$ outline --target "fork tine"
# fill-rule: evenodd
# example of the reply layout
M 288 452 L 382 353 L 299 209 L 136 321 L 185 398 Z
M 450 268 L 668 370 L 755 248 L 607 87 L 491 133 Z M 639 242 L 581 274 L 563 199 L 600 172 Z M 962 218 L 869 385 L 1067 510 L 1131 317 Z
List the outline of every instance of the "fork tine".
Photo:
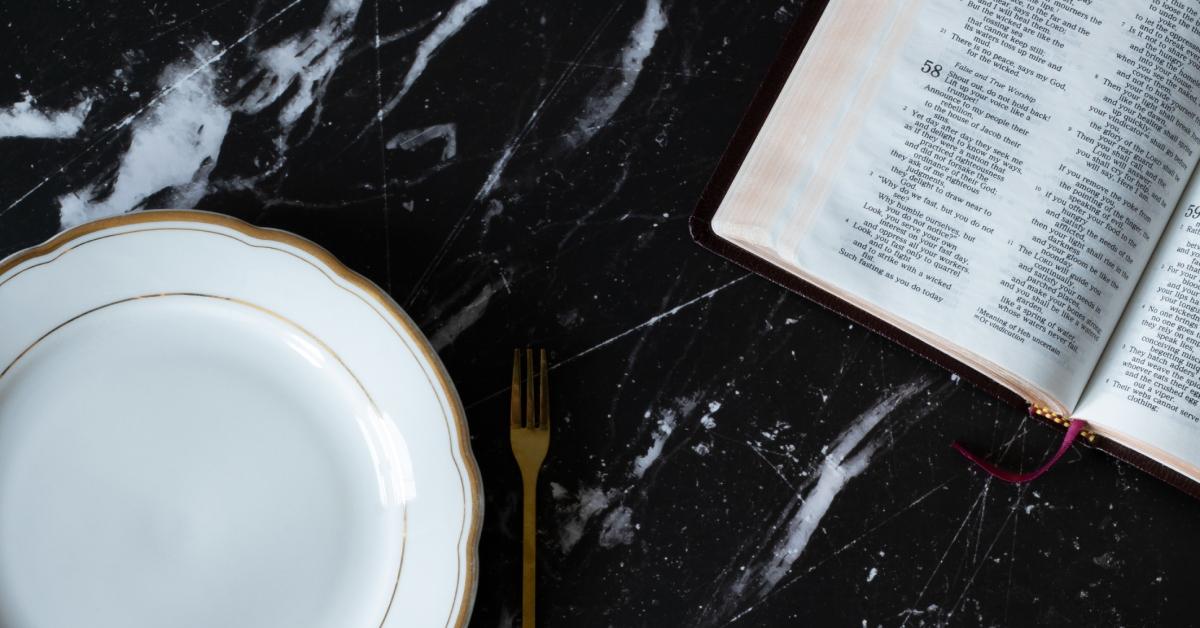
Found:
M 545 349 L 540 349 L 540 356 L 539 395 L 539 423 L 538 428 L 545 430 L 550 430 L 550 420 L 548 390 L 548 367 L 547 354 Z
M 525 427 L 531 429 L 536 427 L 536 421 L 534 399 L 534 379 L 533 352 L 532 348 L 526 348 L 526 400 Z
M 510 428 L 518 428 L 522 427 L 521 418 L 521 382 L 520 359 L 520 349 L 514 349 L 514 353 L 511 394 L 510 407 Z

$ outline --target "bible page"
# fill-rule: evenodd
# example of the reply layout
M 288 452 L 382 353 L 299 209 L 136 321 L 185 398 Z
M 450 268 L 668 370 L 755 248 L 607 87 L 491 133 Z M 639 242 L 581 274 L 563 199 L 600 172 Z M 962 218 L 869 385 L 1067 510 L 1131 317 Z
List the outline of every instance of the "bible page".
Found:
M 796 186 L 792 199 L 832 209 L 807 213 L 781 208 L 769 230 L 772 248 L 801 269 L 866 304 L 893 313 L 1041 389 L 1068 410 L 1076 403 L 1197 162 L 1200 66 L 1200 29 L 1196 4 L 1178 0 L 1024 0 L 927 0 L 920 2 L 874 96 L 865 100 L 861 130 L 842 146 L 822 156 L 824 166 Z
M 1102 434 L 1132 437 L 1142 450 L 1155 449 L 1156 457 L 1182 471 L 1183 463 L 1200 468 L 1200 177 L 1194 177 L 1138 286 L 1076 412 Z

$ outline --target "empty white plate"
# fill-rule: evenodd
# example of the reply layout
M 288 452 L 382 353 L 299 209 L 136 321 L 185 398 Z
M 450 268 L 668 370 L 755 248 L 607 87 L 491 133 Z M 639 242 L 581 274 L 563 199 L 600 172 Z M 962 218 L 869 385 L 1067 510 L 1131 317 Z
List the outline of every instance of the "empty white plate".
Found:
M 474 595 L 481 492 L 460 403 L 437 357 L 411 321 L 383 292 L 304 239 L 203 212 L 144 212 L 82 226 L 0 262 L 0 625 L 10 628 L 111 627 L 373 627 L 466 625 Z

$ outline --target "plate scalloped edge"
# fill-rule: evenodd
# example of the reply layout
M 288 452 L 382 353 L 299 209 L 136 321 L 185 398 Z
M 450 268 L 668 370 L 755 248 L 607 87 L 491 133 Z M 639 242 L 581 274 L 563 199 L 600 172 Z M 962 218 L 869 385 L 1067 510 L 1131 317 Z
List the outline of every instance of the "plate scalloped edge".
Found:
M 61 232 L 40 244 L 20 250 L 0 260 L 0 277 L 27 261 L 53 253 L 64 245 L 89 234 L 123 226 L 170 222 L 191 222 L 227 228 L 252 238 L 274 242 L 302 250 L 320 262 L 328 271 L 363 291 L 415 339 L 425 360 L 431 365 L 450 408 L 457 441 L 457 454 L 463 466 L 472 509 L 465 545 L 466 587 L 459 608 L 448 618 L 447 625 L 461 628 L 467 625 L 471 616 L 478 585 L 478 548 L 482 525 L 484 504 L 482 482 L 478 466 L 470 446 L 470 440 L 464 408 L 445 366 L 428 340 L 415 323 L 390 295 L 373 282 L 345 265 L 327 250 L 309 239 L 283 230 L 256 226 L 232 216 L 201 210 L 158 209 L 141 211 L 95 220 Z

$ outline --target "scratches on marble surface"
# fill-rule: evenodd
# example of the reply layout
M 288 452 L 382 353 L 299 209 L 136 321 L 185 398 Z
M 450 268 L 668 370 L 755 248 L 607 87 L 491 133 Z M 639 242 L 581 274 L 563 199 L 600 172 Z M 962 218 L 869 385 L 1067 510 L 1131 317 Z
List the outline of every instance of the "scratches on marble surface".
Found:
M 1004 518 L 981 556 L 978 551 L 984 547 L 983 532 L 987 502 L 993 482 L 992 477 L 984 477 L 978 493 L 967 509 L 950 539 L 947 543 L 909 608 L 903 610 L 897 615 L 904 618 L 900 626 L 907 625 L 912 618 L 936 612 L 942 620 L 948 621 L 958 612 L 982 569 L 986 564 L 1001 537 L 1010 530 L 1010 521 L 1014 546 L 1021 513 L 1029 514 L 1031 509 L 1023 503 L 1029 488 L 1028 484 L 1017 487 L 1015 496 Z M 921 610 L 923 602 L 937 576 L 946 564 L 951 553 L 958 545 L 962 538 L 964 554 L 968 550 L 972 553 L 964 558 L 967 564 L 972 568 L 970 574 L 961 582 L 962 586 L 954 600 L 948 607 L 944 604 L 930 604 Z M 1007 453 L 1027 428 L 1030 420 L 1028 416 L 1023 416 L 1017 430 L 1000 448 L 1000 455 Z M 973 520 L 976 524 L 974 535 L 967 529 Z M 951 589 L 946 589 L 946 595 L 952 595 Z
M 453 123 L 444 123 L 421 128 L 405 130 L 394 135 L 386 144 L 387 149 L 412 151 L 432 142 L 441 141 L 442 145 L 441 159 L 445 161 L 453 159 L 457 156 L 457 125 Z
M 713 625 L 735 620 L 754 609 L 757 603 L 768 597 L 805 551 L 814 533 L 836 498 L 850 481 L 865 470 L 878 450 L 884 445 L 886 431 L 870 438 L 879 424 L 901 405 L 929 389 L 933 383 L 931 378 L 926 377 L 905 384 L 885 395 L 854 419 L 829 447 L 806 484 L 781 514 L 780 518 L 768 531 L 761 544 L 765 549 L 762 560 L 746 565 L 718 597 L 715 607 L 707 610 L 705 620 Z
M 222 104 L 214 89 L 215 73 L 210 64 L 202 66 L 202 71 L 195 71 L 182 64 L 175 64 L 164 70 L 159 82 L 166 94 L 153 109 L 134 123 L 130 145 L 120 161 L 111 189 L 106 194 L 102 183 L 94 182 L 58 198 L 61 226 L 67 228 L 95 219 L 121 214 L 136 208 L 151 195 L 166 189 L 173 189 L 173 200 L 168 205 L 180 207 L 193 206 L 205 193 L 208 177 L 216 163 L 231 117 L 230 111 Z M 206 56 L 206 51 L 198 51 L 198 56 Z
M 667 18 L 660 0 L 648 0 L 643 14 L 630 33 L 628 41 L 621 53 L 617 76 L 609 81 L 600 83 L 589 95 L 583 111 L 572 130 L 562 138 L 568 147 L 575 148 L 587 142 L 598 131 L 604 127 L 630 95 L 648 57 L 656 44 L 659 34 L 667 25 Z
M 380 118 L 385 117 L 390 114 L 407 94 L 426 69 L 430 61 L 441 46 L 461 30 L 477 11 L 487 5 L 489 0 L 458 0 L 446 13 L 439 23 L 434 28 L 420 43 L 415 51 L 413 60 L 398 89 L 380 108 L 376 115 Z M 370 129 L 369 125 L 358 134 L 359 139 Z
M 403 82 L 400 90 L 381 110 L 379 115 L 383 116 L 392 111 L 428 63 L 429 58 L 441 43 L 458 31 L 474 13 L 487 4 L 487 0 L 459 0 L 434 30 L 418 47 L 417 56 Z M 468 218 L 479 202 L 489 194 L 499 180 L 499 175 L 519 144 L 519 140 L 512 140 L 501 151 L 500 156 L 474 199 L 452 227 L 441 245 L 414 284 L 406 301 L 406 305 L 411 306 L 426 284 L 433 272 L 442 262 L 450 246 L 462 232 Z
M 997 543 L 1007 530 L 1010 522 L 1014 521 L 1014 517 L 1019 517 L 1018 512 L 1023 498 L 1030 485 L 1026 484 L 1020 486 L 1017 491 L 1017 496 L 1004 519 L 1001 523 L 982 557 L 976 557 L 974 568 L 970 575 L 964 583 L 959 595 L 949 609 L 946 616 L 948 621 L 957 612 L 977 578 L 981 570 L 994 550 Z M 983 518 L 983 513 L 981 508 L 980 517 L 980 531 L 982 530 Z M 985 487 L 990 486 L 992 479 L 988 477 L 985 481 Z M 976 549 L 980 546 L 977 542 Z
M 508 163 L 541 117 L 547 105 L 555 99 L 579 67 L 578 63 L 592 50 L 601 35 L 611 22 L 620 5 L 614 6 L 596 26 L 564 71 L 560 74 L 547 92 L 539 101 L 522 127 L 505 145 L 476 196 L 476 202 L 490 195 L 499 183 Z
M 35 100 L 31 94 L 26 91 L 22 100 L 6 108 L 0 110 L 0 138 L 62 139 L 75 137 L 82 127 L 93 101 L 91 97 L 82 97 L 77 104 L 67 110 L 49 111 L 37 108 Z
M 386 288 L 390 294 L 393 289 L 393 274 L 390 200 L 389 191 L 390 186 L 387 163 L 387 147 L 385 140 L 384 118 L 382 114 L 383 82 L 382 74 L 381 33 L 382 28 L 379 7 L 379 0 L 373 0 L 374 26 L 374 45 L 376 112 L 374 119 L 378 137 L 380 168 L 380 187 L 382 199 L 381 209 L 385 252 L 384 257 Z
M 547 92 L 538 102 L 524 124 L 503 146 L 473 200 L 456 222 L 413 286 L 406 301 L 406 305 L 412 306 L 435 270 L 443 261 L 449 248 L 462 232 L 475 209 L 497 189 L 510 162 L 540 119 L 547 105 L 557 97 L 577 68 L 577 62 L 583 59 L 595 45 L 601 35 L 613 18 L 620 6 L 616 4 L 595 27 L 570 64 L 558 77 Z M 426 41 L 432 40 L 444 24 L 458 25 L 443 38 L 457 31 L 471 14 L 487 2 L 460 0 Z M 380 114 L 385 115 L 394 108 L 393 100 L 398 103 L 399 98 L 393 98 Z M 400 97 L 408 90 L 402 86 Z M 414 61 L 414 69 L 418 63 Z
M 638 335 L 632 346 L 625 354 L 620 376 L 613 389 L 621 392 L 634 374 L 637 363 L 641 358 L 648 339 L 654 327 L 645 327 Z M 604 417 L 610 428 L 610 434 L 616 434 L 618 430 L 617 410 L 623 395 L 613 395 Z M 665 308 L 674 298 L 675 293 L 682 281 L 682 277 L 677 277 L 665 293 L 659 308 Z M 650 414 L 648 410 L 643 419 L 650 419 Z M 614 442 L 610 440 L 610 445 Z
M 836 558 L 849 549 L 858 546 L 861 542 L 891 523 L 900 516 L 926 501 L 934 494 L 943 490 L 950 484 L 949 479 L 933 487 L 920 495 L 909 503 L 891 513 L 854 538 L 838 547 L 820 560 L 810 566 L 801 574 L 797 574 L 794 578 L 782 582 L 775 588 L 775 594 L 804 575 L 810 574 L 823 565 Z
M 350 47 L 344 55 L 345 60 L 351 59 L 363 53 L 369 49 L 374 50 L 377 54 L 383 49 L 393 44 L 407 39 L 424 30 L 431 24 L 442 17 L 442 13 L 437 12 L 427 17 L 416 20 L 398 29 L 384 33 L 377 18 L 375 31 L 367 42 L 361 42 L 357 45 Z M 377 107 L 374 115 L 378 115 L 379 110 Z M 378 2 L 375 7 L 377 14 Z
M 632 327 L 564 359 L 557 361 L 552 368 L 559 368 L 605 347 L 645 328 L 654 326 L 663 321 L 670 318 L 694 305 L 708 300 L 717 294 L 732 286 L 737 284 L 751 276 L 753 273 L 746 273 L 730 281 L 656 315 Z
M 928 591 L 931 584 L 945 563 L 950 552 L 956 545 L 958 540 L 966 528 L 974 513 L 976 508 L 986 501 L 986 497 L 991 484 L 991 478 L 986 478 L 982 489 L 968 509 L 954 534 L 929 575 L 917 596 L 912 608 L 903 610 L 898 614 L 904 618 L 900 625 L 905 626 L 912 617 L 921 615 L 928 612 L 936 612 L 940 613 L 943 609 L 937 604 L 930 605 L 922 612 L 918 607 Z M 983 513 L 981 508 L 978 520 L 983 521 Z
M 744 443 L 744 445 L 758 457 L 767 467 L 771 469 L 784 485 L 793 491 L 798 491 L 797 487 L 787 475 L 781 467 L 770 460 L 766 456 L 763 448 L 751 442 Z
M 728 288 L 735 285 L 752 276 L 754 273 L 746 273 L 700 295 L 653 316 L 649 319 L 572 355 L 560 360 L 555 360 L 550 367 L 551 372 L 556 370 L 642 330 L 650 328 L 665 320 L 670 318 L 695 305 L 706 301 Z M 466 405 L 467 410 L 493 399 L 508 391 L 507 387 L 495 391 Z M 636 347 L 630 355 L 635 357 L 637 353 Z M 627 362 L 626 368 L 630 367 Z

